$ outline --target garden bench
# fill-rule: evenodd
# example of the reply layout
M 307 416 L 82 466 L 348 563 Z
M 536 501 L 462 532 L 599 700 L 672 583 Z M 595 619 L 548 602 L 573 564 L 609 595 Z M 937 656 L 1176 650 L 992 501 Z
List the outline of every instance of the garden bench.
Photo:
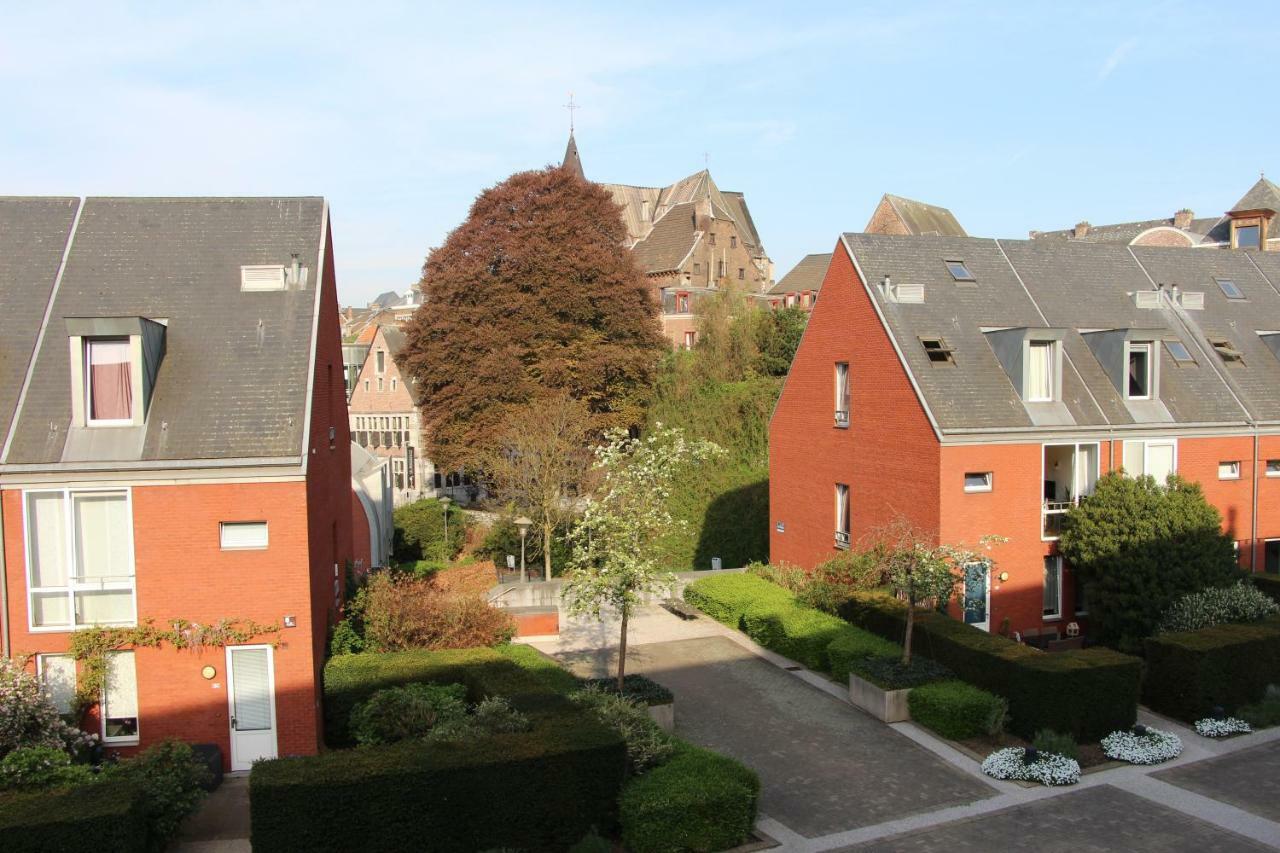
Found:
M 671 613 L 686 621 L 698 618 L 698 612 L 681 600 L 676 598 L 669 598 L 664 601 L 662 606 Z

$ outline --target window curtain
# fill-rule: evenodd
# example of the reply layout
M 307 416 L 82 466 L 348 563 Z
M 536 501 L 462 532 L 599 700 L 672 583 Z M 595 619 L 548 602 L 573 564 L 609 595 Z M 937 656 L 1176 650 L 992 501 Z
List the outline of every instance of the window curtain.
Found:
M 128 420 L 132 418 L 132 392 L 130 348 L 128 341 L 89 341 L 90 419 L 95 420 Z
M 840 484 L 836 488 L 836 530 L 843 533 L 849 533 L 849 517 L 848 486 Z
M 1169 475 L 1174 472 L 1174 448 L 1172 444 L 1147 444 L 1147 473 L 1153 477 L 1158 485 L 1164 485 Z
M 1044 571 L 1043 612 L 1046 616 L 1060 614 L 1059 585 L 1061 567 L 1058 557 L 1046 557 L 1044 561 Z
M 111 737 L 126 737 L 136 735 L 138 710 L 136 669 L 134 653 L 130 651 L 120 651 L 108 654 L 107 680 L 103 704 L 103 715 L 106 719 L 106 736 Z
M 1028 400 L 1052 400 L 1052 343 L 1031 343 L 1030 348 L 1030 356 L 1028 368 Z

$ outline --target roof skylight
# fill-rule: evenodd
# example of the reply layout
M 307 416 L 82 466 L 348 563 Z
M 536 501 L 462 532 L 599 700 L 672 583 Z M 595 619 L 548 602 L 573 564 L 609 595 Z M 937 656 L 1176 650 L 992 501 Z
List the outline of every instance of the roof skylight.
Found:
M 965 282 L 973 282 L 977 280 L 962 259 L 947 259 L 945 262 L 947 268 L 954 280 Z
M 1246 299 L 1243 293 L 1232 279 L 1220 278 L 1216 278 L 1215 280 L 1225 296 L 1229 299 L 1238 300 Z

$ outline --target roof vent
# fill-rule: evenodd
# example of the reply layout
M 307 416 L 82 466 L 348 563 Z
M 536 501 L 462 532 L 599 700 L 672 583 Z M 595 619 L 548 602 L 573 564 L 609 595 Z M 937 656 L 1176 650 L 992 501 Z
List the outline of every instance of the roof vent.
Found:
M 890 290 L 890 299 L 895 302 L 907 304 L 923 304 L 925 295 L 923 284 L 900 284 L 893 286 Z
M 1180 296 L 1180 301 L 1181 307 L 1185 310 L 1203 310 L 1205 296 L 1203 292 L 1182 292 Z
M 241 270 L 241 291 L 280 291 L 285 289 L 286 279 L 285 267 L 281 265 L 242 265 Z
M 1155 290 L 1146 290 L 1134 292 L 1135 303 L 1138 308 L 1151 309 L 1161 308 L 1161 291 Z

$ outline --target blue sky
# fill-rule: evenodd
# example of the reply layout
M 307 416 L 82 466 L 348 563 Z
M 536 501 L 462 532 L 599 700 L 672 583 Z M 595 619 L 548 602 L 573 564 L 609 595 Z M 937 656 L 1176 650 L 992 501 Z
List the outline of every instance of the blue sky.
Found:
M 8 4 L 0 16 L 0 194 L 234 195 L 324 194 L 332 207 L 341 300 L 356 303 L 416 281 L 423 258 L 463 218 L 476 193 L 515 171 L 559 161 L 567 133 L 567 92 L 575 92 L 579 146 L 588 176 L 601 181 L 665 185 L 708 164 L 721 188 L 744 191 L 779 276 L 807 252 L 829 251 L 840 231 L 861 229 L 884 191 L 949 206 L 972 235 L 1025 237 L 1027 231 L 1168 215 L 1183 205 L 1210 216 L 1226 210 L 1267 167 L 1280 127 L 1274 87 L 1280 12 L 1268 3 L 836 3 L 504 4 L 309 4 Z

